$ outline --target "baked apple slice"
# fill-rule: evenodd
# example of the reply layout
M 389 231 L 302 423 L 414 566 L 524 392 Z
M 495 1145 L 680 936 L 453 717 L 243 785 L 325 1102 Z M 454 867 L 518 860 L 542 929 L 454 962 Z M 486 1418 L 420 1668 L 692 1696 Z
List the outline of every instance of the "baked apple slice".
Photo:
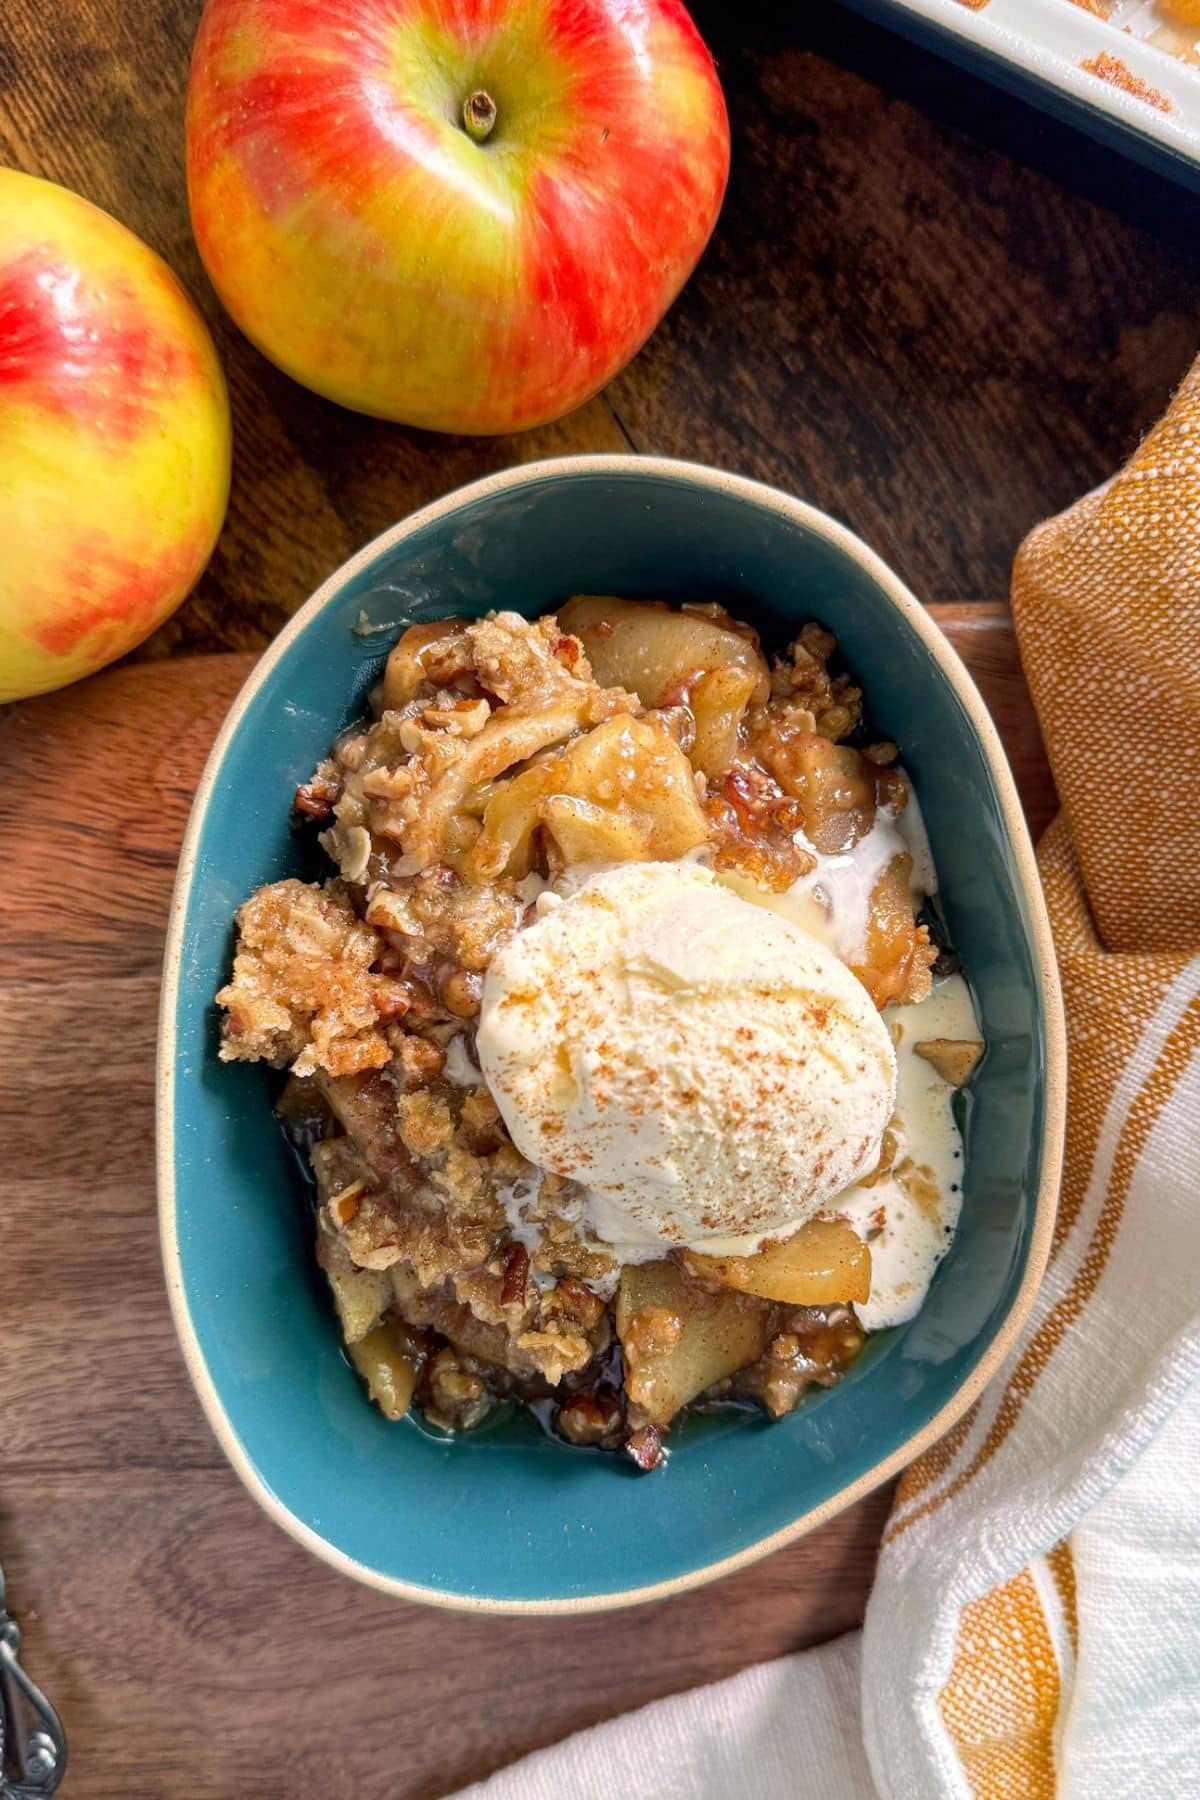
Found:
M 623 1267 L 615 1308 L 616 1326 L 624 1356 L 631 1421 L 665 1428 L 684 1405 L 718 1381 L 724 1380 L 762 1355 L 770 1337 L 773 1314 L 770 1304 L 730 1288 L 718 1288 L 690 1279 L 675 1263 L 664 1261 Z

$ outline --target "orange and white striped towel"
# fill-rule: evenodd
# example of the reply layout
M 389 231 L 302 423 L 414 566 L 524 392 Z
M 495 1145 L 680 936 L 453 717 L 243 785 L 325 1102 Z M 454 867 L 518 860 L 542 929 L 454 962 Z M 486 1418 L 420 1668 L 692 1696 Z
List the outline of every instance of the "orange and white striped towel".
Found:
M 1071 1064 L 1065 1183 L 1050 1267 L 1016 1350 L 970 1413 L 902 1478 L 862 1633 L 627 1716 L 530 1758 L 471 1793 L 489 1800 L 573 1800 L 608 1792 L 633 1800 L 1038 1800 L 1200 1795 L 1200 813 L 1200 362 L 1122 473 L 1029 536 L 1016 561 L 1012 600 L 1022 653 L 1063 805 L 1039 852 L 1065 991 Z

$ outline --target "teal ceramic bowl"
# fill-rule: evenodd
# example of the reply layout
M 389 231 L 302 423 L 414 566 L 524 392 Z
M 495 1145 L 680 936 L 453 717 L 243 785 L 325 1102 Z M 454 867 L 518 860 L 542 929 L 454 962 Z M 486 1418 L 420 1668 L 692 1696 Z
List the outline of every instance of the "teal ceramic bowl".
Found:
M 1061 1155 L 1064 1061 L 1061 1008 L 1041 890 L 1014 786 L 994 729 L 964 668 L 915 599 L 871 552 L 831 519 L 773 490 L 692 464 L 600 456 L 527 466 L 472 485 L 391 528 L 327 580 L 270 647 L 238 696 L 204 771 L 182 853 L 166 958 L 160 1038 L 159 1143 L 161 1226 L 167 1283 L 188 1367 L 213 1428 L 245 1484 L 284 1529 L 334 1566 L 394 1595 L 465 1608 L 542 1612 L 596 1609 L 652 1599 L 726 1573 L 809 1530 L 893 1474 L 955 1423 L 997 1368 L 1032 1300 L 1049 1249 Z M 866 687 L 877 724 L 900 743 L 922 800 L 952 931 L 974 989 L 989 1047 L 966 1118 L 965 1202 L 958 1237 L 917 1320 L 873 1339 L 847 1379 L 775 1425 L 743 1412 L 687 1417 L 672 1436 L 669 1466 L 647 1478 L 622 1459 L 556 1445 L 525 1415 L 501 1418 L 466 1439 L 441 1440 L 409 1420 L 391 1425 L 370 1405 L 346 1360 L 313 1255 L 308 1203 L 270 1110 L 268 1080 L 257 1068 L 219 1064 L 214 994 L 229 969 L 234 909 L 259 883 L 314 871 L 288 825 L 292 792 L 363 705 L 390 641 L 413 619 L 501 607 L 541 614 L 578 590 L 722 600 L 779 648 L 812 615 L 830 626 Z

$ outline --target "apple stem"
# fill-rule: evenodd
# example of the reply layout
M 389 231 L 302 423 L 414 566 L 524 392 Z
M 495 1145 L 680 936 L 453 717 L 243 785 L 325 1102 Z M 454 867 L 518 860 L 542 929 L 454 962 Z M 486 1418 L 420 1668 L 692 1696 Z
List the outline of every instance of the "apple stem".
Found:
M 463 104 L 463 125 L 468 136 L 476 143 L 483 143 L 490 135 L 497 121 L 497 109 L 495 101 L 485 90 L 477 89 L 468 95 Z

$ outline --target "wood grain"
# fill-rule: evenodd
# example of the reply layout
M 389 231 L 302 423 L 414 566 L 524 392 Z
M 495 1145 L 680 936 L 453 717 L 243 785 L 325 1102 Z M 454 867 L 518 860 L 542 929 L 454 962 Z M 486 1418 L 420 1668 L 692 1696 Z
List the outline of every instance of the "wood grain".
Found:
M 420 503 L 512 461 L 582 451 L 635 449 L 702 459 L 775 482 L 847 520 L 929 602 L 1005 592 L 1014 549 L 1032 523 L 1112 472 L 1153 419 L 1196 349 L 1200 202 L 836 5 L 692 0 L 726 85 L 733 132 L 733 176 L 722 220 L 700 270 L 649 345 L 604 395 L 557 425 L 516 438 L 448 440 L 355 417 L 306 393 L 265 362 L 225 318 L 202 272 L 189 229 L 181 152 L 187 60 L 201 0 L 6 0 L 0 11 L 0 160 L 67 183 L 116 213 L 163 253 L 192 290 L 214 329 L 231 385 L 236 439 L 234 487 L 227 530 L 196 593 L 140 654 L 261 648 L 298 604 L 351 550 Z
M 479 1619 L 405 1605 L 359 1588 L 309 1557 L 262 1515 L 222 1460 L 184 1375 L 162 1288 L 153 1197 L 152 1064 L 160 959 L 167 901 L 190 798 L 214 731 L 254 659 L 224 655 L 125 668 L 0 716 L 0 842 L 6 870 L 0 913 L 0 1138 L 6 1158 L 0 1221 L 0 1550 L 32 1667 L 61 1707 L 72 1743 L 67 1800 L 267 1800 L 311 1793 L 328 1800 L 429 1800 L 575 1728 L 842 1631 L 860 1619 L 889 1498 L 883 1491 L 778 1555 L 715 1586 L 637 1612 L 574 1621 Z M 1054 798 L 1004 608 L 967 606 L 936 611 L 978 678 L 1000 725 L 1032 817 L 1044 823 Z

